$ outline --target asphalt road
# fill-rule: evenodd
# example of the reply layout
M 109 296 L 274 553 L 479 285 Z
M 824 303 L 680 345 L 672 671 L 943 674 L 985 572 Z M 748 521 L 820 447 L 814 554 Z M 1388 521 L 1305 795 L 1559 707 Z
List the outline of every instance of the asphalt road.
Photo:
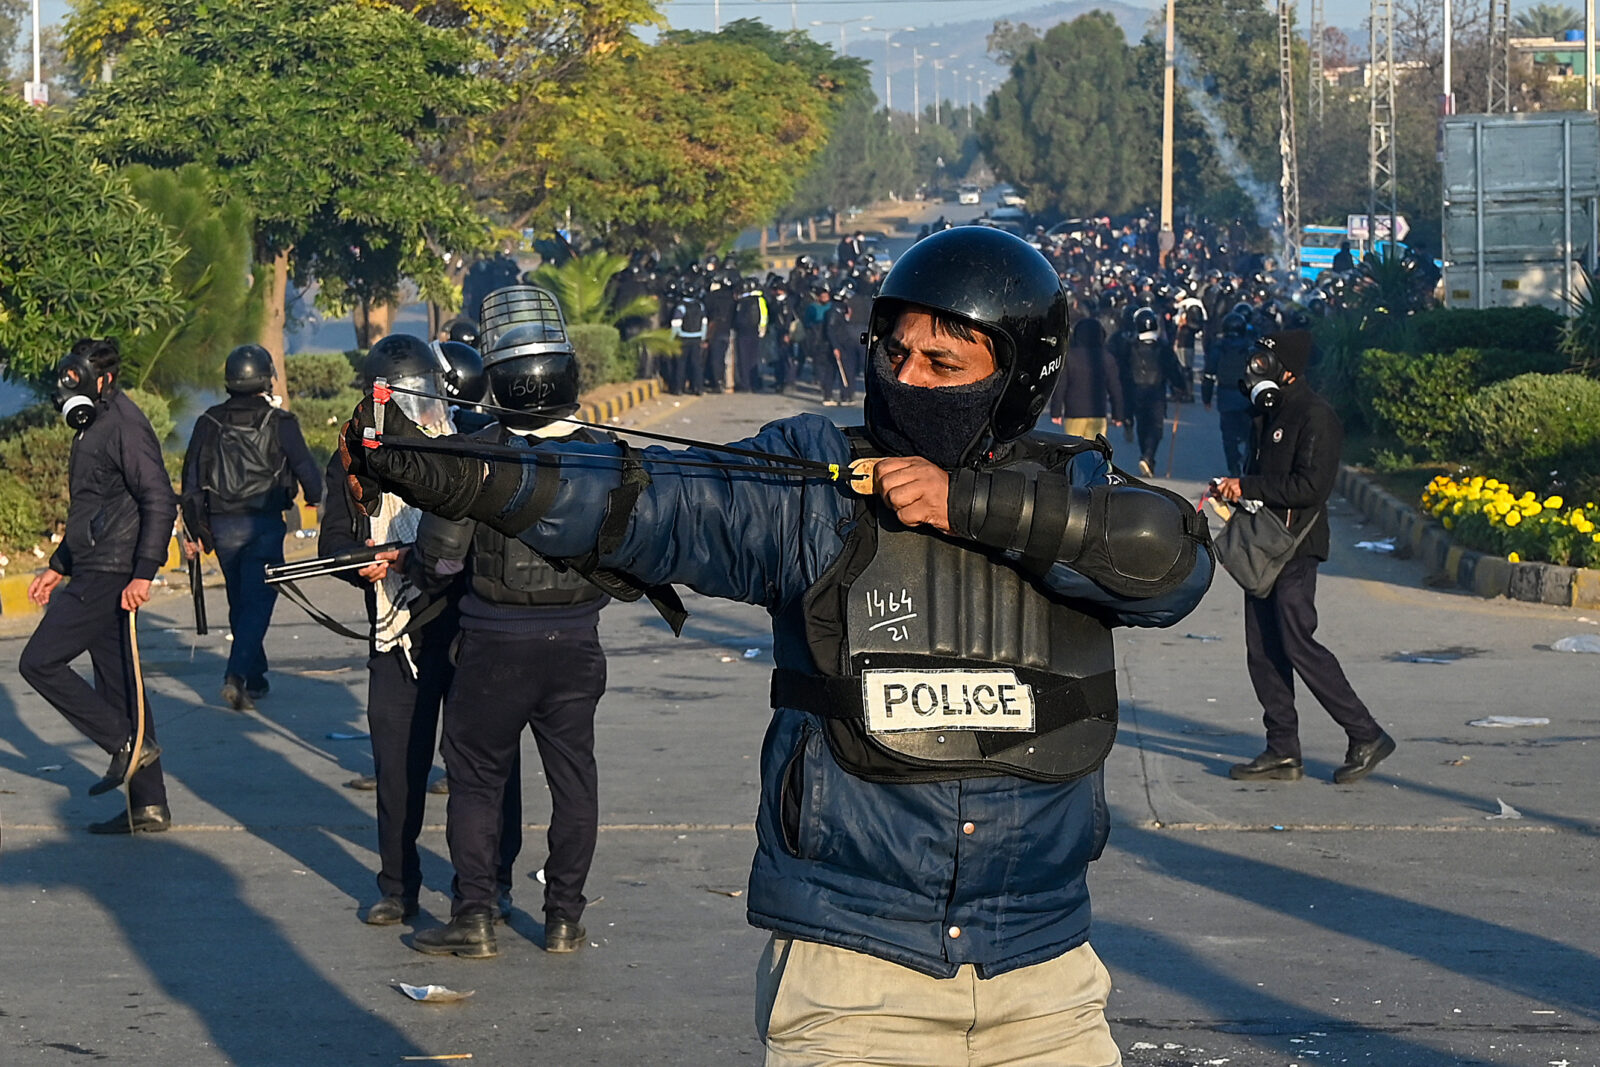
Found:
M 82 825 L 111 813 L 116 798 L 85 798 L 105 759 L 24 685 L 13 671 L 22 638 L 0 638 L 0 1062 L 7 1064 L 390 1064 L 409 1057 L 471 1052 L 474 1064 L 713 1064 L 760 1061 L 752 1024 L 751 977 L 763 936 L 743 919 L 772 638 L 760 610 L 689 597 L 694 616 L 678 641 L 646 608 L 616 604 L 603 614 L 611 683 L 598 717 L 603 829 L 589 889 L 589 948 L 558 958 L 539 950 L 539 884 L 547 803 L 530 745 L 525 762 L 528 836 L 517 878 L 518 910 L 495 961 L 424 957 L 406 947 L 407 928 L 366 928 L 356 916 L 375 897 L 372 796 L 342 787 L 372 764 L 364 733 L 362 651 L 281 604 L 269 641 L 275 689 L 256 715 L 227 712 L 216 696 L 227 646 L 220 590 L 211 591 L 212 635 L 186 633 L 187 597 L 171 591 L 140 614 L 145 668 L 172 787 L 173 831 L 131 840 L 89 837 Z M 1417 565 L 1353 548 L 1367 534 L 1348 507 L 1334 501 L 1334 556 L 1322 573 L 1323 634 L 1400 748 L 1369 781 L 1341 788 L 1328 782 L 1344 739 L 1315 704 L 1303 708 L 1307 780 L 1242 786 L 1225 769 L 1261 750 L 1260 724 L 1244 671 L 1239 591 L 1222 575 L 1195 614 L 1168 630 L 1125 632 L 1118 638 L 1124 727 L 1107 771 L 1115 824 L 1108 852 L 1093 868 L 1094 942 L 1116 979 L 1109 1014 L 1127 1063 L 1139 1067 L 1311 1065 L 1585 1067 L 1600 1063 L 1600 925 L 1594 912 L 1600 803 L 1596 657 L 1549 652 L 1554 639 L 1596 629 L 1580 612 L 1429 590 Z M 664 401 L 638 416 L 672 432 L 730 440 L 815 401 L 726 395 L 679 407 Z M 1221 460 L 1214 417 L 1183 407 L 1174 485 L 1193 497 Z M 443 800 L 431 801 L 424 838 L 424 926 L 448 917 Z M 405 999 L 395 982 L 476 991 L 465 1003 L 431 1005 Z M 341 583 L 323 582 L 317 599 L 352 621 L 361 608 Z M 1492 714 L 1548 716 L 1548 726 L 1489 730 L 1467 723 Z M 1497 820 L 1501 799 L 1522 817 Z

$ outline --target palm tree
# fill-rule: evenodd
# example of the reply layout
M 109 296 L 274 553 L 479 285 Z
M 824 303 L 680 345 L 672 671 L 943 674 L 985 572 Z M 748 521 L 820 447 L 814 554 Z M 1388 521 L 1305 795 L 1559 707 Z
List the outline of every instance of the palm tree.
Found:
M 656 300 L 643 294 L 623 307 L 616 306 L 616 293 L 610 282 L 630 264 L 626 256 L 600 249 L 586 254 L 575 256 L 559 267 L 548 263 L 536 268 L 531 277 L 531 283 L 554 293 L 568 324 L 620 326 L 626 319 L 651 316 L 656 310 Z
M 1514 26 L 1519 35 L 1530 37 L 1551 38 L 1560 38 L 1569 30 L 1583 28 L 1584 16 L 1582 12 L 1569 6 L 1544 3 L 1539 3 L 1517 14 L 1513 19 Z

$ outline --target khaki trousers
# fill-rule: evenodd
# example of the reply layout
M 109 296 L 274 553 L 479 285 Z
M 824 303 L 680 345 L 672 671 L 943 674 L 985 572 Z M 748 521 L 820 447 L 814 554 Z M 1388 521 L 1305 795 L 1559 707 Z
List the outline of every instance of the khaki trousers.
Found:
M 1106 432 L 1108 423 L 1105 417 L 1099 418 L 1064 418 L 1062 427 L 1065 434 L 1079 437 L 1092 441 L 1097 436 L 1102 435 Z
M 1111 978 L 1088 943 L 1054 959 L 983 981 L 968 964 L 951 979 L 936 979 L 888 961 L 834 947 L 773 937 L 762 955 L 757 972 L 756 1031 L 767 1047 L 765 1067 L 1120 1067 L 1121 1059 L 1103 1014 Z

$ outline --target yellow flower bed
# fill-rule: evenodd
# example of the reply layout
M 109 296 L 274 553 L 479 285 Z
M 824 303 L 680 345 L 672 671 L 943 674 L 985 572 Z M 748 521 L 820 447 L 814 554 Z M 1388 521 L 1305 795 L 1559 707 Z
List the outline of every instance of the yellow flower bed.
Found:
M 1518 492 L 1506 482 L 1477 476 L 1460 481 L 1441 474 L 1423 492 L 1422 507 L 1449 529 L 1456 542 L 1471 549 L 1505 556 L 1512 561 L 1540 561 L 1573 566 L 1600 567 L 1600 509 L 1593 501 L 1572 507 L 1558 494 L 1541 499 L 1531 491 Z

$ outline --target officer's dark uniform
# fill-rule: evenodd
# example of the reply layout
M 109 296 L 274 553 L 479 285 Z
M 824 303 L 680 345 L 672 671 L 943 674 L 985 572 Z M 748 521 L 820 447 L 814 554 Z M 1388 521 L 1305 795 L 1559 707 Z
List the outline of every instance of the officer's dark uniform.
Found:
M 761 388 L 760 358 L 762 345 L 769 325 L 768 296 L 754 283 L 747 285 L 736 301 L 733 313 L 733 322 L 735 334 L 735 390 L 741 392 L 758 392 Z
M 783 982 L 791 948 L 821 970 L 864 956 L 891 964 L 872 993 L 911 1003 L 949 978 L 962 985 L 1035 966 L 1077 968 L 1094 998 L 1048 1010 L 1094 1023 L 1079 1062 L 1111 1063 L 1116 1051 L 1101 1017 L 1109 983 L 1088 949 L 1087 867 L 1103 847 L 1108 827 L 1099 769 L 1116 733 L 1111 625 L 1171 625 L 1200 600 L 1212 574 L 1203 525 L 1184 500 L 1115 475 L 1101 452 L 1079 440 L 1028 433 L 1052 390 L 1067 332 L 1065 295 L 1047 261 L 1018 239 L 995 229 L 960 228 L 920 241 L 887 278 L 870 327 L 881 338 L 909 304 L 933 308 L 1013 340 L 998 372 L 957 392 L 898 384 L 868 369 L 867 437 L 849 436 L 828 420 L 808 414 L 771 423 L 742 447 L 843 466 L 860 454 L 941 455 L 956 441 L 949 484 L 949 536 L 904 526 L 879 499 L 854 497 L 819 479 L 784 481 L 737 471 L 710 474 L 647 461 L 668 454 L 714 463 L 727 457 L 713 449 L 644 450 L 644 478 L 610 444 L 561 446 L 596 456 L 592 463 L 473 465 L 451 456 L 377 451 L 357 457 L 359 478 L 376 474 L 426 507 L 492 524 L 554 559 L 586 559 L 643 583 L 685 582 L 705 594 L 764 605 L 774 616 L 773 715 L 761 755 L 762 792 L 748 918 L 775 935 L 761 972 Z M 994 1020 L 974 1017 L 971 995 L 959 1013 L 920 1028 L 905 1015 L 855 1035 L 886 1063 L 925 1063 L 905 1042 L 937 1029 L 942 1061 L 965 1055 Z M 818 1004 L 815 1021 L 845 1026 L 866 1012 Z M 1045 998 L 1074 986 L 1044 969 L 1031 974 Z M 1060 1050 L 1041 1025 L 1030 1054 L 1041 1061 Z M 775 1052 L 786 1037 L 764 1031 Z
M 163 464 L 160 446 L 148 420 L 113 382 L 94 402 L 94 419 L 73 438 L 68 477 L 70 500 L 64 537 L 49 560 L 48 567 L 71 580 L 55 588 L 43 616 L 22 653 L 17 667 L 22 677 L 83 734 L 113 756 L 113 771 L 120 751 L 126 768 L 137 712 L 125 611 L 121 607 L 121 593 L 132 579 L 152 580 L 167 557 L 178 502 Z M 161 762 L 157 757 L 128 779 L 128 796 L 138 830 L 165 830 L 170 818 Z M 159 756 L 153 712 L 146 706 L 144 760 Z M 86 651 L 91 657 L 96 682 L 92 688 L 70 665 Z M 122 813 L 89 829 L 106 833 L 128 832 L 129 821 Z M 120 784 L 122 775 L 109 772 L 94 793 Z
M 697 293 L 689 292 L 684 294 L 672 314 L 672 331 L 681 341 L 681 355 L 668 361 L 672 367 L 668 381 L 668 393 L 675 394 L 687 391 L 693 395 L 702 395 L 705 376 L 707 319 L 705 305 Z
M 185 456 L 182 477 L 182 496 L 186 524 L 192 537 L 199 533 L 217 555 L 226 585 L 232 641 L 225 671 L 227 684 L 253 698 L 266 692 L 268 663 L 263 644 L 277 598 L 277 589 L 265 583 L 265 567 L 283 563 L 284 511 L 291 506 L 297 483 L 312 506 L 321 502 L 324 481 L 293 414 L 276 409 L 260 393 L 234 396 L 204 412 L 198 419 Z
M 453 522 L 429 514 L 419 528 L 414 568 L 423 589 L 438 588 L 440 573 L 453 574 L 466 563 L 467 589 L 461 600 L 461 632 L 455 678 L 445 707 L 443 750 L 451 785 L 447 834 L 454 868 L 452 915 L 494 907 L 500 890 L 499 873 L 508 870 L 520 847 L 520 783 L 518 756 L 524 727 L 532 728 L 553 802 L 545 867 L 545 919 L 578 923 L 586 902 L 582 892 L 594 854 L 598 822 L 598 783 L 594 752 L 594 715 L 606 683 L 606 661 L 597 633 L 599 611 L 608 599 L 599 588 L 570 569 L 558 570 L 520 542 L 471 519 Z M 521 439 L 497 424 L 472 436 L 498 445 Z M 585 430 L 560 441 L 594 441 Z
M 736 277 L 727 272 L 714 271 L 708 279 L 704 299 L 706 322 L 706 334 L 703 381 L 690 377 L 691 390 L 698 395 L 702 386 L 714 393 L 722 393 L 727 369 L 727 358 L 737 292 Z
M 1156 454 L 1164 433 L 1168 389 L 1181 396 L 1188 396 L 1189 385 L 1186 374 L 1170 344 L 1163 339 L 1143 340 L 1132 334 L 1123 334 L 1120 339 L 1124 392 L 1128 413 L 1134 421 L 1141 460 L 1146 475 L 1152 474 Z
M 1202 386 L 1202 398 L 1207 407 L 1215 400 L 1218 410 L 1223 452 L 1228 475 L 1235 478 L 1242 473 L 1250 442 L 1253 416 L 1250 401 L 1239 388 L 1254 344 L 1241 316 L 1228 316 L 1238 321 L 1225 322 L 1220 335 L 1207 345 L 1205 377 Z
M 816 359 L 815 372 L 825 402 L 834 402 L 837 394 L 839 403 L 854 403 L 854 376 L 852 368 L 859 343 L 860 327 L 850 323 L 848 306 L 841 298 L 828 302 L 821 324 L 822 343 Z

